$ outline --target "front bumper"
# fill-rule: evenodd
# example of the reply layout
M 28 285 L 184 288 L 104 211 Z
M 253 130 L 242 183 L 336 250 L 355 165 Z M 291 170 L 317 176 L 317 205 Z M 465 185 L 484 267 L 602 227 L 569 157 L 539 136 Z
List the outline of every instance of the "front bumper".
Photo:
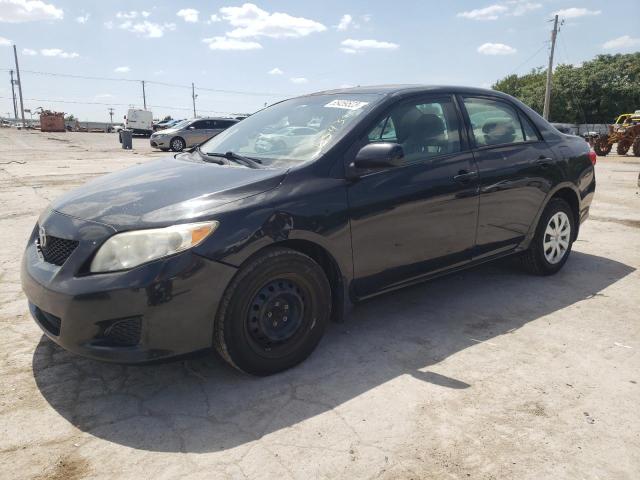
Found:
M 154 148 L 170 148 L 170 139 L 169 137 L 165 138 L 161 137 L 150 138 L 150 146 Z
M 35 229 L 22 260 L 22 287 L 28 299 L 32 315 L 45 334 L 65 349 L 91 358 L 121 363 L 139 363 L 183 354 L 211 347 L 213 323 L 219 302 L 226 287 L 237 270 L 233 267 L 203 258 L 189 251 L 123 272 L 83 275 L 76 274 L 87 259 L 82 245 L 89 242 L 95 246 L 95 241 L 82 239 L 78 247 L 61 267 L 46 262 L 39 257 L 35 241 Z M 70 225 L 85 222 L 58 214 L 53 214 L 47 220 L 46 230 L 68 230 Z M 93 224 L 94 233 L 98 224 Z

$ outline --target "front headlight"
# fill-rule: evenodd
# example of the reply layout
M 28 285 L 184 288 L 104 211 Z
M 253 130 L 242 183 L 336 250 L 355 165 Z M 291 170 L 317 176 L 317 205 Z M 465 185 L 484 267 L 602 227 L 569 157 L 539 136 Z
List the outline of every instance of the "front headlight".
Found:
M 144 263 L 180 252 L 196 246 L 217 229 L 219 222 L 218 221 L 203 222 L 177 225 L 163 228 L 133 231 L 116 234 L 110 238 L 100 247 L 91 264 L 90 272 L 105 272 L 129 269 Z

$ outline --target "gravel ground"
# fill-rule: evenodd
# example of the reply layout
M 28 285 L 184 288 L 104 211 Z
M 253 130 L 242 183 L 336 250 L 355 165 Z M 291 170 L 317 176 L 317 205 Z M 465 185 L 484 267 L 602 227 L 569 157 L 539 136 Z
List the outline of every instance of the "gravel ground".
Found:
M 67 353 L 45 338 L 30 317 L 19 282 L 19 264 L 26 239 L 40 211 L 55 197 L 93 177 L 164 155 L 149 148 L 147 139 L 134 139 L 134 151 L 120 151 L 116 135 L 77 133 L 46 134 L 2 129 L 0 133 L 0 227 L 5 243 L 0 252 L 0 477 L 13 479 L 142 478 L 219 478 L 544 479 L 640 479 L 640 314 L 640 193 L 637 185 L 640 159 L 631 156 L 600 158 L 597 167 L 598 188 L 591 215 L 564 270 L 552 278 L 530 277 L 508 262 L 484 266 L 372 300 L 357 307 L 346 323 L 332 325 L 316 352 L 298 368 L 267 378 L 252 378 L 233 371 L 211 354 L 157 365 L 130 367 L 98 363 Z

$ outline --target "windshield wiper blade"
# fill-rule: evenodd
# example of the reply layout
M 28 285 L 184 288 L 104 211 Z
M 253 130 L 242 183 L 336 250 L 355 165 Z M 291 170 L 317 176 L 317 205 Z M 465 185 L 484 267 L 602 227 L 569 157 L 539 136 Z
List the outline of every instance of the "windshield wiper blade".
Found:
M 208 153 L 205 155 L 224 158 L 230 161 L 242 164 L 250 168 L 262 168 L 262 162 L 261 160 L 243 156 L 230 151 L 224 153 Z
M 226 161 L 219 160 L 215 160 L 211 157 L 217 157 L 220 155 L 209 154 L 205 153 L 201 150 L 199 146 L 197 146 L 194 150 L 196 151 L 205 162 L 213 163 L 221 165 L 225 165 L 229 163 Z M 220 156 L 224 158 L 226 157 L 222 156 Z

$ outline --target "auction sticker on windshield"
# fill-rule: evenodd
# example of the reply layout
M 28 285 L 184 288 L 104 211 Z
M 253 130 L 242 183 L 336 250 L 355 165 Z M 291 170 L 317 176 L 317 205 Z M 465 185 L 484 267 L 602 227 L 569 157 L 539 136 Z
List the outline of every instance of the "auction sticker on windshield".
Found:
M 323 106 L 330 108 L 335 108 L 351 110 L 356 110 L 365 106 L 370 102 L 365 102 L 361 101 L 344 99 L 336 99 Z

